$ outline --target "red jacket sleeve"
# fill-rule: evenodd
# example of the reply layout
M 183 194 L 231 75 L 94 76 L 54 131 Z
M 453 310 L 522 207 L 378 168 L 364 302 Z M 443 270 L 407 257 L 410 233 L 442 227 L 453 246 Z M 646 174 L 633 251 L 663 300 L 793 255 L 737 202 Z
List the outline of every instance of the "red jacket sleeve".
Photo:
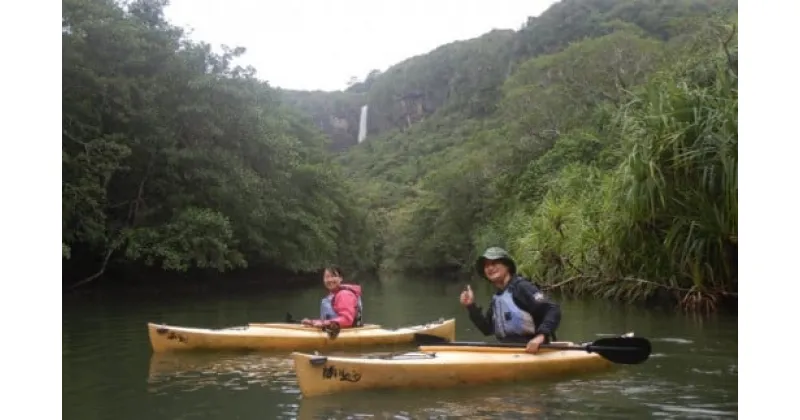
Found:
M 335 297 L 333 306 L 334 310 L 339 316 L 331 320 L 331 322 L 335 322 L 342 328 L 347 328 L 352 327 L 356 317 L 358 300 L 356 294 L 349 290 L 344 289 L 338 292 Z

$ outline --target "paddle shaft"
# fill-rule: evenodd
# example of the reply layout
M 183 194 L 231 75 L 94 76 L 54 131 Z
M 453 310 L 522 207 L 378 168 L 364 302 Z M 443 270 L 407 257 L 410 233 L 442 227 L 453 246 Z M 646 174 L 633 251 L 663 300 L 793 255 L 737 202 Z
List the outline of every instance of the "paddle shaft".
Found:
M 539 348 L 544 349 L 577 350 L 592 352 L 599 351 L 637 351 L 638 348 L 613 346 L 598 346 L 590 344 L 585 346 L 574 346 L 554 344 L 540 344 Z M 431 345 L 440 346 L 474 347 L 489 347 L 512 348 L 519 348 L 523 349 L 527 347 L 527 344 L 523 343 L 497 343 L 475 342 L 444 342 Z
M 326 326 L 319 328 L 328 335 L 330 339 L 334 339 L 338 337 L 340 330 L 338 324 L 334 324 L 334 327 Z M 286 312 L 286 322 L 289 323 L 302 323 L 293 319 L 292 313 Z
M 651 350 L 650 342 L 646 339 L 641 337 L 612 337 L 599 339 L 591 343 L 587 343 L 579 346 L 574 345 L 549 343 L 540 345 L 539 348 L 543 349 L 566 350 L 577 350 L 597 354 L 606 359 L 616 363 L 629 364 L 635 364 L 643 362 L 649 357 Z M 479 347 L 512 348 L 523 349 L 528 346 L 524 343 L 499 343 L 477 342 L 448 342 L 440 337 L 424 334 L 415 334 L 415 341 L 421 345 L 460 347 Z

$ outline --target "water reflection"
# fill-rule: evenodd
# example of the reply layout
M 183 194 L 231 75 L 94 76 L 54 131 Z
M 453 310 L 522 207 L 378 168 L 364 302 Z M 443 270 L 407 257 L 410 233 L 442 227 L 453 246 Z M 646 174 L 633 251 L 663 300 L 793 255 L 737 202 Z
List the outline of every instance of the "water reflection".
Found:
M 605 301 L 560 299 L 564 315 L 558 338 L 581 342 L 631 331 L 652 340 L 653 355 L 645 364 L 559 380 L 435 390 L 412 389 L 365 392 L 304 399 L 300 395 L 290 360 L 287 353 L 200 353 L 152 354 L 145 327 L 147 321 L 160 320 L 179 325 L 217 327 L 280 320 L 288 310 L 297 318 L 318 312 L 321 285 L 304 290 L 199 298 L 130 300 L 84 299 L 65 306 L 63 326 L 64 419 L 207 419 L 414 418 L 624 418 L 735 418 L 737 414 L 737 318 L 717 316 L 702 319 L 675 313 L 649 311 Z M 462 283 L 392 277 L 365 283 L 370 292 L 364 297 L 369 321 L 391 327 L 423 323 L 442 317 L 457 317 L 457 339 L 467 341 L 487 340 L 472 325 L 457 300 Z M 484 306 L 491 294 L 490 286 L 473 282 L 473 288 Z M 371 354 L 415 349 L 411 346 L 368 349 Z M 333 354 L 362 353 L 357 348 Z
M 287 354 L 267 354 L 263 353 L 241 354 L 189 354 L 155 353 L 151 356 L 147 391 L 158 394 L 166 394 L 178 391 L 191 392 L 207 387 L 226 388 L 230 390 L 244 390 L 254 387 L 263 387 L 273 391 L 296 393 L 296 383 L 292 363 Z
M 356 395 L 340 395 L 304 398 L 299 395 L 291 361 L 286 353 L 219 354 L 165 354 L 152 354 L 147 387 L 150 393 L 165 396 L 217 388 L 232 393 L 272 392 L 292 397 L 277 404 L 281 418 L 328 419 L 371 417 L 380 418 L 452 418 L 467 417 L 476 419 L 543 418 L 554 416 L 601 418 L 616 418 L 628 416 L 675 418 L 720 418 L 737 416 L 736 401 L 715 404 L 707 402 L 713 392 L 698 378 L 696 385 L 679 384 L 667 376 L 657 377 L 632 367 L 621 367 L 612 371 L 583 375 L 578 378 L 521 383 L 462 387 L 432 391 L 419 389 L 399 390 L 378 390 L 361 392 Z M 730 374 L 736 372 L 694 368 L 687 366 L 687 370 L 698 376 Z M 727 394 L 721 391 L 717 401 L 726 401 Z
M 326 396 L 300 400 L 298 419 L 382 418 L 392 419 L 411 418 L 526 419 L 561 417 L 570 418 L 672 418 L 715 419 L 737 417 L 737 407 L 735 402 L 724 404 L 696 403 L 691 399 L 698 399 L 698 395 L 691 396 L 697 389 L 679 390 L 673 382 L 631 377 L 621 373 L 587 375 L 581 378 L 561 382 L 521 383 L 442 390 L 433 393 L 427 390 L 389 391 L 373 391 L 360 393 L 358 397 Z M 663 404 L 653 404 L 653 400 L 661 400 Z
M 488 387 L 483 386 L 466 388 L 439 390 L 434 393 L 427 390 L 381 391 L 371 391 L 359 393 L 359 397 L 324 396 L 299 400 L 298 420 L 315 419 L 367 418 L 368 417 L 393 419 L 414 418 L 452 418 L 467 417 L 472 419 L 521 418 L 536 418 L 549 414 L 540 396 L 542 389 L 534 386 L 498 386 Z
M 283 393 L 298 394 L 296 379 L 290 354 L 285 352 L 222 353 L 218 352 L 183 352 L 179 353 L 155 353 L 151 354 L 148 376 L 148 391 L 157 394 L 167 394 L 175 392 L 192 392 L 208 387 L 235 390 L 242 390 L 259 387 Z M 370 352 L 338 351 L 325 352 L 332 356 L 342 355 L 347 356 L 361 355 L 372 356 L 393 354 L 413 350 L 415 346 L 410 345 L 403 347 L 383 346 L 372 348 Z

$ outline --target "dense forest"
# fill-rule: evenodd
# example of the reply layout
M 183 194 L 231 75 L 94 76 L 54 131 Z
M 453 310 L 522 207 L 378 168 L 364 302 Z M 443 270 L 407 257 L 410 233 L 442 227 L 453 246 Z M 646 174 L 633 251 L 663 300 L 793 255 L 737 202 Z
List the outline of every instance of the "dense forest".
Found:
M 137 0 L 124 7 L 112 0 L 63 0 L 62 25 L 62 157 L 62 241 L 65 278 L 86 282 L 99 277 L 107 268 L 138 265 L 176 271 L 196 268 L 223 271 L 254 266 L 277 267 L 293 271 L 310 271 L 332 262 L 362 268 L 374 259 L 363 242 L 366 208 L 326 149 L 327 140 L 311 120 L 283 103 L 278 92 L 254 77 L 254 69 L 234 67 L 231 63 L 245 48 L 226 48 L 222 55 L 214 54 L 210 45 L 188 41 L 182 30 L 164 21 L 164 0 Z
M 473 39 L 455 42 L 368 75 L 341 92 L 302 92 L 274 89 L 255 77 L 254 70 L 230 64 L 246 50 L 239 46 L 215 55 L 208 44 L 192 42 L 163 18 L 164 0 L 137 0 L 124 7 L 110 0 L 63 0 L 63 228 L 64 272 L 71 280 L 92 281 L 108 268 L 145 266 L 181 272 L 191 268 L 222 271 L 258 266 L 301 272 L 335 261 L 353 270 L 385 269 L 424 272 L 469 271 L 475 255 L 488 245 L 506 246 L 516 257 L 522 271 L 547 289 L 633 301 L 668 295 L 686 309 L 710 310 L 737 293 L 738 107 L 737 1 L 727 0 L 561 0 L 537 17 L 528 17 L 520 30 L 496 30 Z M 367 140 L 356 143 L 361 106 L 369 105 Z

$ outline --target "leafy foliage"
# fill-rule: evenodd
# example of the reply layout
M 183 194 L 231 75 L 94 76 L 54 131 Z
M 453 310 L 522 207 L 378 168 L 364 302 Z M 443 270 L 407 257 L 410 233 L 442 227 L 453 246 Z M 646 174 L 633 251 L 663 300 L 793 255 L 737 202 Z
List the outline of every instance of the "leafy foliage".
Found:
M 194 267 L 223 271 L 257 264 L 309 271 L 333 260 L 352 267 L 415 270 L 469 269 L 476 254 L 488 246 L 503 246 L 514 252 L 521 270 L 549 288 L 631 301 L 671 293 L 687 308 L 713 310 L 721 298 L 737 294 L 737 67 L 736 0 L 562 0 L 515 31 L 497 30 L 471 40 L 454 42 L 355 81 L 343 92 L 277 91 L 254 78 L 254 70 L 231 65 L 245 50 L 237 47 L 215 55 L 207 44 L 192 43 L 162 19 L 163 1 L 139 0 L 123 8 L 108 0 L 63 0 L 63 257 L 102 270 L 106 264 L 147 264 L 179 271 Z M 369 105 L 367 141 L 356 144 L 361 106 Z
M 644 300 L 666 290 L 682 299 L 686 307 L 714 309 L 719 297 L 736 293 L 736 77 L 735 30 L 729 23 L 735 18 L 736 2 L 724 1 L 655 2 L 642 0 L 562 1 L 555 5 L 510 37 L 502 59 L 511 71 L 504 77 L 487 76 L 480 85 L 462 85 L 466 96 L 490 87 L 494 94 L 483 98 L 482 112 L 474 113 L 463 102 L 446 100 L 417 123 L 389 131 L 351 148 L 339 160 L 372 194 L 371 204 L 385 214 L 379 232 L 384 235 L 382 255 L 385 267 L 407 270 L 469 269 L 476 253 L 493 244 L 513 249 L 522 269 L 548 287 L 624 300 Z M 392 85 L 402 72 L 416 71 L 414 77 L 443 71 L 436 60 L 451 45 L 403 64 L 378 76 L 372 86 Z M 435 86 L 424 97 L 438 97 Z M 475 39 L 475 48 L 486 40 Z
M 106 269 L 106 265 L 139 263 L 183 272 L 191 267 L 223 271 L 260 264 L 300 271 L 314 270 L 331 261 L 354 264 L 358 269 L 371 267 L 367 215 L 360 207 L 354 191 L 325 150 L 326 140 L 310 121 L 282 103 L 280 94 L 254 77 L 254 70 L 231 65 L 244 48 L 226 48 L 222 55 L 213 54 L 209 45 L 186 41 L 181 30 L 171 26 L 163 19 L 164 0 L 138 0 L 124 7 L 106 0 L 64 0 L 62 32 L 63 58 L 63 157 L 62 240 L 63 256 L 74 262 L 73 273 Z

